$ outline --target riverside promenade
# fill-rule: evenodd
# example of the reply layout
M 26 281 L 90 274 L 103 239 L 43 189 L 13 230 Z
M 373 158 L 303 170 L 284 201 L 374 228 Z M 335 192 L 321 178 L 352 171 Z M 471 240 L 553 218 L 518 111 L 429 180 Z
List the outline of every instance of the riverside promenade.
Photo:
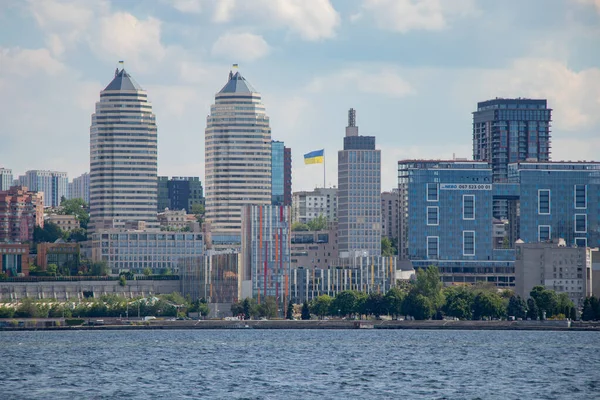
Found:
M 0 331 L 37 330 L 131 330 L 139 329 L 143 330 L 152 329 L 435 329 L 458 330 L 532 330 L 569 331 L 583 330 L 600 331 L 600 322 L 586 322 L 561 320 L 535 321 L 462 321 L 430 320 L 426 321 L 366 320 L 359 321 L 349 320 L 311 320 L 307 321 L 279 320 L 257 320 L 239 321 L 217 320 L 155 320 L 147 321 L 112 318 L 97 319 L 93 318 L 85 318 L 84 324 L 76 326 L 67 326 L 63 319 L 0 319 Z

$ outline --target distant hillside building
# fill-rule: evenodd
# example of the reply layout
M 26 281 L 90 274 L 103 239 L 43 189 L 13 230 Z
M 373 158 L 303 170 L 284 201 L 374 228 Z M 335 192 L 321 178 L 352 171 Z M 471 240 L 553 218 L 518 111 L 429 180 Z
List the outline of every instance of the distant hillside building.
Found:
M 204 205 L 205 201 L 203 187 L 199 177 L 173 177 L 169 179 L 167 176 L 158 176 L 158 212 L 162 212 L 167 208 L 171 210 L 184 210 L 188 213 L 192 213 L 192 207 L 196 204 Z
M 2 191 L 9 190 L 12 185 L 13 187 L 13 177 L 12 170 L 10 169 L 0 168 L 0 191 Z
M 85 203 L 89 205 L 90 187 L 90 175 L 86 172 L 78 177 L 74 178 L 72 182 L 69 184 L 70 188 L 69 193 L 69 199 L 74 199 L 78 198 L 83 199 Z
M 55 214 L 51 215 L 48 215 L 44 221 L 56 224 L 62 231 L 69 232 L 75 229 L 80 228 L 80 223 L 77 218 L 73 215 L 68 215 Z
M 62 197 L 67 198 L 68 192 L 68 178 L 67 173 L 54 171 L 40 170 L 30 170 L 26 172 L 26 185 L 29 190 L 33 192 L 44 192 L 44 207 L 59 207 Z

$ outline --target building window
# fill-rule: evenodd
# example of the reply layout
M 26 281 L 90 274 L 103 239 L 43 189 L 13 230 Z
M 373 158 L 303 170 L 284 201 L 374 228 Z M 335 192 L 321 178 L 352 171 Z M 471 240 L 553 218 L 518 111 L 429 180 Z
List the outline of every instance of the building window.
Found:
M 474 256 L 475 254 L 475 231 L 463 231 L 463 255 L 466 256 Z
M 439 191 L 438 184 L 434 183 L 427 183 L 427 201 L 434 202 L 440 201 L 439 200 Z
M 586 209 L 587 207 L 587 186 L 585 185 L 574 185 L 574 205 L 576 209 Z
M 428 236 L 427 239 L 427 255 L 428 259 L 437 259 L 439 256 L 439 237 L 435 236 L 437 237 Z
M 475 218 L 475 195 L 463 195 L 463 219 L 466 220 L 474 220 Z
M 551 236 L 551 226 L 547 225 L 539 225 L 538 228 L 538 241 L 541 242 L 545 242 L 550 240 Z
M 543 215 L 549 215 L 551 212 L 551 197 L 550 190 L 548 189 L 541 189 L 539 190 L 538 191 L 538 214 Z
M 435 206 L 431 206 L 427 207 L 427 225 L 431 226 L 435 226 L 439 225 L 439 207 Z
M 575 223 L 575 233 L 587 233 L 587 214 L 576 214 L 574 215 Z
M 580 247 L 587 247 L 587 238 L 575 238 L 575 246 Z

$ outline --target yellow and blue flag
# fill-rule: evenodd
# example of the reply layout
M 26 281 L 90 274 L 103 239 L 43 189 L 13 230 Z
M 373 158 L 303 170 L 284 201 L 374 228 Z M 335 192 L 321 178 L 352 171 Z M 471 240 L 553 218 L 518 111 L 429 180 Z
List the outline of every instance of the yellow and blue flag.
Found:
M 324 149 L 320 149 L 322 150 L 318 150 L 310 152 L 304 155 L 304 160 L 305 164 L 317 164 L 324 163 Z

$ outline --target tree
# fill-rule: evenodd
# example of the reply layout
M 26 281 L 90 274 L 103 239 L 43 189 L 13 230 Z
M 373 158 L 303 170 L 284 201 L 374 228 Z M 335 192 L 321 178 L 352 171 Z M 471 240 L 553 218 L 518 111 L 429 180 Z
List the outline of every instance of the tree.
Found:
M 401 290 L 399 288 L 393 287 L 386 293 L 385 298 L 386 308 L 388 313 L 392 315 L 393 318 L 397 318 L 402 312 L 402 304 L 405 297 L 405 293 Z
M 319 215 L 319 216 L 308 222 L 307 227 L 308 225 L 309 230 L 313 231 L 317 231 L 324 230 L 327 228 L 327 220 L 325 216 L 321 215 Z
M 297 221 L 293 223 L 291 229 L 293 231 L 309 231 L 310 229 L 308 225 Z
M 468 320 L 472 319 L 473 302 L 475 295 L 472 289 L 462 286 L 450 286 L 443 289 L 446 302 L 442 308 L 445 314 L 452 317 Z
M 537 307 L 538 305 L 540 320 L 545 310 L 547 318 L 551 317 L 556 314 L 558 303 L 558 296 L 554 291 L 545 289 L 544 286 L 540 286 L 538 285 L 533 288 L 530 293 L 531 298 L 535 300 Z
M 318 318 L 323 319 L 324 316 L 329 315 L 333 299 L 327 294 L 319 296 L 313 300 L 310 310 L 313 314 L 317 315 Z
M 49 275 L 53 276 L 57 276 L 58 268 L 59 267 L 55 264 L 48 264 L 46 270 Z
M 403 305 L 403 311 L 405 315 L 409 315 L 413 317 L 417 320 L 425 320 L 431 318 L 434 312 L 434 308 L 431 303 L 430 299 L 419 293 L 416 291 L 412 290 L 404 300 Z
M 294 311 L 294 307 L 292 302 L 291 299 L 288 303 L 286 315 L 286 317 L 288 320 L 292 320 L 295 318 L 293 317 Z
M 339 293 L 337 295 L 332 302 L 332 311 L 337 314 L 341 316 L 349 316 L 356 311 L 357 292 L 347 290 Z
M 258 311 L 260 316 L 263 317 L 269 318 L 269 319 L 277 317 L 278 307 L 276 300 L 273 296 L 267 296 L 259 307 Z
M 251 309 L 253 308 L 251 302 L 252 301 L 248 298 L 245 298 L 243 302 L 243 309 L 244 319 L 250 319 L 253 310 Z
M 67 240 L 71 242 L 79 242 L 86 241 L 87 239 L 87 234 L 85 229 L 79 228 L 77 228 L 65 233 L 66 239 Z
M 76 198 L 75 199 L 61 200 L 61 205 L 62 209 L 59 213 L 63 215 L 74 215 L 80 223 L 81 228 L 87 229 L 87 225 L 89 221 L 89 214 L 87 211 L 87 205 L 82 198 Z
M 367 314 L 372 314 L 378 319 L 382 315 L 386 313 L 386 310 L 384 297 L 381 293 L 377 293 L 372 292 L 368 296 L 365 304 L 367 312 Z
M 239 301 L 234 303 L 231 306 L 231 312 L 233 316 L 239 316 L 244 314 L 244 307 L 242 302 Z
M 441 281 L 438 268 L 434 266 L 430 266 L 426 269 L 417 269 L 417 276 L 415 284 L 411 290 L 415 290 L 417 294 L 420 294 L 429 299 L 434 313 L 441 308 L 445 301 L 443 292 L 442 291 L 443 285 Z
M 109 269 L 106 261 L 102 260 L 103 261 L 93 262 L 91 265 L 90 271 L 92 276 L 104 276 L 108 275 Z
M 392 256 L 395 254 L 395 250 L 393 246 L 392 241 L 387 237 L 383 237 L 381 240 L 381 248 L 382 256 Z
M 201 204 L 197 203 L 193 204 L 192 205 L 191 210 L 191 214 L 194 214 L 196 218 L 197 222 L 202 223 L 204 219 L 205 211 L 205 206 Z
M 577 311 L 575 307 L 571 307 L 569 315 L 570 319 L 574 321 L 577 320 Z
M 533 298 L 529 298 L 527 301 L 527 310 L 528 308 L 527 314 L 527 318 L 533 320 L 537 320 L 539 317 L 539 310 L 537 306 L 536 302 Z
M 125 285 L 126 287 L 127 283 L 125 275 L 120 275 L 119 278 L 119 285 L 124 287 Z
M 34 243 L 50 242 L 51 243 L 63 237 L 63 233 L 61 229 L 56 224 L 49 222 L 44 222 L 44 229 L 37 226 L 34 228 L 33 237 Z
M 143 269 L 143 274 L 144 276 L 148 276 L 152 275 L 152 269 L 148 267 L 147 267 Z
M 597 297 L 593 296 L 591 296 L 590 301 L 591 306 L 593 311 L 594 311 L 594 319 L 596 320 L 600 320 L 600 301 Z
M 304 301 L 302 306 L 301 315 L 301 319 L 304 320 L 310 320 L 311 316 L 310 315 L 309 306 L 307 301 Z
M 592 303 L 592 297 L 586 297 L 584 300 L 581 318 L 584 321 L 590 321 L 594 320 L 596 316 L 595 315 Z
M 563 293 L 558 294 L 557 299 L 557 307 L 558 313 L 563 313 L 567 318 L 571 315 L 570 314 L 571 307 L 574 307 L 574 304 L 569 297 L 568 294 L 563 292 Z
M 527 310 L 528 312 L 527 303 L 519 296 L 513 296 L 509 299 L 509 303 L 507 309 L 507 314 L 516 318 L 527 319 Z
M 203 299 L 198 302 L 197 309 L 200 316 L 201 317 L 208 317 L 210 313 L 210 308 L 207 302 L 202 300 L 205 300 Z M 236 315 L 238 314 L 233 314 Z
M 473 304 L 473 318 L 477 320 L 487 317 L 488 318 L 499 318 L 503 316 L 505 311 L 503 304 L 502 298 L 496 293 L 492 292 L 479 292 L 475 297 Z

